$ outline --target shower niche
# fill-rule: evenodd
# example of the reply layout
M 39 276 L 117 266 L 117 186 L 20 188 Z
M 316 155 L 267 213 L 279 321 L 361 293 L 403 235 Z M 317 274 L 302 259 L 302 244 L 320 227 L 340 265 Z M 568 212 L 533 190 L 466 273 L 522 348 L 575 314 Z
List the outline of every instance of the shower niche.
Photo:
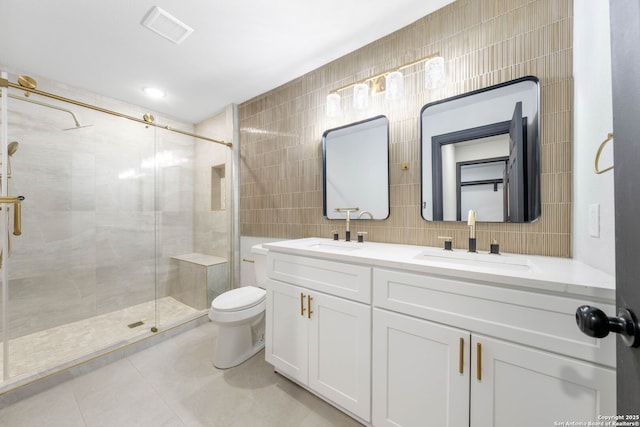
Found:
M 215 211 L 226 210 L 226 168 L 225 164 L 221 164 L 211 167 L 211 210 Z

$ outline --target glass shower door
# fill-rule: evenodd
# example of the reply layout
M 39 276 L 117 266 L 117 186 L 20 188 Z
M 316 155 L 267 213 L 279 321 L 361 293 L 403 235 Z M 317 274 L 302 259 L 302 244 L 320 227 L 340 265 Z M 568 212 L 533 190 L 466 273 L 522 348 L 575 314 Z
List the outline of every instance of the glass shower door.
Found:
M 52 82 L 46 82 L 57 96 L 48 96 L 46 92 L 27 93 L 25 88 L 1 88 L 0 197 L 20 196 L 21 221 L 14 221 L 17 199 L 0 199 L 0 331 L 2 367 L 0 393 L 181 324 L 205 315 L 212 298 L 230 287 L 231 231 L 230 183 L 224 176 L 231 155 L 228 147 L 197 139 L 188 133 L 173 132 L 135 119 L 147 115 L 141 108 Z M 13 230 L 21 224 L 21 233 Z
M 157 193 L 156 160 L 157 148 L 157 131 L 134 122 L 52 100 L 38 98 L 39 103 L 31 102 L 19 91 L 10 88 L 6 114 L 6 133 L 3 144 L 2 186 L 4 194 L 25 196 L 22 202 L 22 235 L 13 235 L 13 205 L 2 204 L 3 246 L 3 315 L 4 381 L 17 381 L 49 370 L 74 364 L 148 334 L 156 327 Z

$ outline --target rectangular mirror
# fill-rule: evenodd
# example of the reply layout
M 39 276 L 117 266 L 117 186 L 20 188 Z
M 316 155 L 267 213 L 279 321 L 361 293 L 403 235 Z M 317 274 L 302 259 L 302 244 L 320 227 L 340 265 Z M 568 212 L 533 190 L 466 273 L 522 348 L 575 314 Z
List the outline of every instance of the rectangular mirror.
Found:
M 536 77 L 525 77 L 425 105 L 421 111 L 421 205 L 422 217 L 429 221 L 466 221 L 468 210 L 476 209 L 478 222 L 532 222 L 540 216 L 539 135 L 539 83 Z
M 344 219 L 347 213 L 335 211 L 341 208 L 358 208 L 357 212 L 351 214 L 351 219 L 372 219 L 381 220 L 389 217 L 389 122 L 386 116 L 377 116 L 370 119 L 325 131 L 322 138 L 323 160 L 323 191 L 324 195 L 323 214 L 326 219 Z

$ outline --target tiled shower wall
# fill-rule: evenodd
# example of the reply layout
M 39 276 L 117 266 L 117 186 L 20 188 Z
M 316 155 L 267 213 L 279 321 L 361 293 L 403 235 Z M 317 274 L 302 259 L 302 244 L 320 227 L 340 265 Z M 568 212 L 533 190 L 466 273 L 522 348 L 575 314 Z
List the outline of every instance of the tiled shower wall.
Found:
M 497 238 L 504 252 L 571 257 L 571 204 L 572 90 L 572 42 L 573 0 L 459 0 L 394 33 L 239 106 L 241 140 L 240 183 L 240 235 L 288 239 L 314 236 L 329 237 L 332 229 L 344 230 L 343 222 L 323 219 L 321 136 L 325 130 L 381 114 L 390 119 L 390 218 L 382 221 L 356 221 L 351 230 L 368 232 L 368 240 L 384 242 L 438 246 L 438 235 L 453 235 L 454 247 L 465 247 L 468 234 L 466 223 L 426 222 L 420 216 L 419 110 L 427 103 L 528 75 L 538 76 L 541 89 L 541 182 L 542 216 L 532 224 L 500 224 L 480 223 L 477 228 L 478 250 L 488 250 L 491 239 Z M 337 119 L 326 118 L 325 99 L 330 91 L 438 52 L 445 58 L 447 81 L 444 87 L 434 90 L 425 90 L 421 66 L 405 69 L 405 98 L 391 104 L 381 95 L 374 96 L 367 111 L 357 112 L 351 108 L 351 92 L 341 92 L 343 115 Z M 367 166 L 354 163 L 354 171 Z M 404 162 L 409 164 L 407 171 L 400 168 Z

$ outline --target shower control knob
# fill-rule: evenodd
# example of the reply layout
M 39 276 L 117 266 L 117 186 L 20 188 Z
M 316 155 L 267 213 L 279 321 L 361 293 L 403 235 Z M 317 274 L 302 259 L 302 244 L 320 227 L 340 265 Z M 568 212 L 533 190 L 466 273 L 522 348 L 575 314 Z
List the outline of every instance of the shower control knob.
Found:
M 640 325 L 636 316 L 631 310 L 625 309 L 619 310 L 617 317 L 609 317 L 600 309 L 586 305 L 578 307 L 576 314 L 576 322 L 580 330 L 587 335 L 596 338 L 604 338 L 611 332 L 620 334 L 623 341 L 628 347 L 640 347 Z

